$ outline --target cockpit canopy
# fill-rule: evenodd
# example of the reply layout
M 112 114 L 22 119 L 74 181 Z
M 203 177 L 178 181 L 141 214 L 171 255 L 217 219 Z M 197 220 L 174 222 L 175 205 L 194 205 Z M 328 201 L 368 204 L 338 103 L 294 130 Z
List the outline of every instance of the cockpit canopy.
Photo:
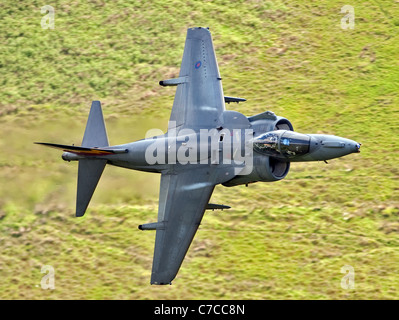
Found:
M 278 130 L 276 131 L 271 131 L 254 138 L 253 144 L 254 150 L 267 155 L 278 157 L 292 157 L 305 154 L 309 152 L 310 144 L 310 137 L 307 135 L 298 133 L 293 131 Z

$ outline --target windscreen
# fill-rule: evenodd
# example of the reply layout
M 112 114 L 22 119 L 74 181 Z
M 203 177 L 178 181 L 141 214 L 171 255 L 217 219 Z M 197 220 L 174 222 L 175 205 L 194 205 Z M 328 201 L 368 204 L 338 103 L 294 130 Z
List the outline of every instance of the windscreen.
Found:
M 310 137 L 307 135 L 301 134 L 294 132 L 290 131 L 286 131 L 281 135 L 280 146 L 280 151 L 282 155 L 290 157 L 291 156 L 301 155 L 305 154 L 309 152 L 310 142 Z
M 253 145 L 255 150 L 259 152 L 272 156 L 281 157 L 292 157 L 305 154 L 309 152 L 310 144 L 310 137 L 307 135 L 298 133 L 291 131 L 284 131 L 281 130 L 277 131 L 272 131 L 261 135 L 254 140 Z
M 278 155 L 279 153 L 278 148 L 279 134 L 276 132 L 271 131 L 260 136 L 255 139 L 253 144 L 255 150 L 261 153 L 263 153 L 271 155 Z

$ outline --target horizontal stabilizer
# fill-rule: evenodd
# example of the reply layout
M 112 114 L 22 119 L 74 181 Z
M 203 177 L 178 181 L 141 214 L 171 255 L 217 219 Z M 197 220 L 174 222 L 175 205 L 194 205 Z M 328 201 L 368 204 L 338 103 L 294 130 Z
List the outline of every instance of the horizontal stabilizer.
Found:
M 93 148 L 74 146 L 58 144 L 49 143 L 35 142 L 35 144 L 38 144 L 58 149 L 62 150 L 65 152 L 69 152 L 80 155 L 85 156 L 97 156 L 113 154 L 127 153 L 128 151 L 127 149 L 115 148 Z

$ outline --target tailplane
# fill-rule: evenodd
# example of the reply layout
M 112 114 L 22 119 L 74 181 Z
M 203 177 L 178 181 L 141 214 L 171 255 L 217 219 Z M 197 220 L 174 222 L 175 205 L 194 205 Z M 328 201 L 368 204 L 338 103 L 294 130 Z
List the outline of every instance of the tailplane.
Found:
M 103 156 L 113 154 L 123 153 L 127 153 L 129 151 L 126 149 L 117 148 L 109 147 L 101 148 L 93 147 L 95 148 L 83 147 L 75 146 L 50 143 L 36 142 L 34 143 L 46 146 L 57 149 L 62 150 L 67 153 L 71 153 L 77 156 L 73 158 L 63 157 L 63 159 L 68 161 L 71 160 L 78 160 L 83 157 L 98 156 Z

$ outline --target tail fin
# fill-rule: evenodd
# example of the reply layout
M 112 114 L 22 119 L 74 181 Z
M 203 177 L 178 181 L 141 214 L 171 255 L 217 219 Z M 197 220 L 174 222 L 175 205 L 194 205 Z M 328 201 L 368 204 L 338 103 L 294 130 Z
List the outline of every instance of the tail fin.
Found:
M 71 146 L 49 143 L 36 143 L 72 153 L 78 156 L 79 165 L 78 168 L 77 194 L 76 207 L 76 216 L 83 216 L 86 210 L 101 176 L 107 162 L 106 159 L 97 158 L 100 156 L 127 152 L 128 149 L 108 148 L 109 144 L 107 135 L 100 101 L 93 101 L 87 123 L 81 147 Z M 63 160 L 67 160 L 63 155 Z
M 99 159 L 79 159 L 77 190 L 76 209 L 76 216 L 79 217 L 84 215 L 90 201 L 107 162 L 107 160 Z M 93 101 L 91 107 L 82 143 L 82 147 L 108 147 L 109 145 L 105 124 L 100 101 Z
M 109 146 L 107 134 L 100 101 L 93 101 L 92 103 L 90 112 L 85 131 L 82 143 L 82 147 L 105 147 Z
M 80 217 L 84 215 L 90 201 L 100 178 L 107 162 L 107 160 L 99 159 L 79 159 L 78 176 L 77 188 L 76 211 L 76 216 Z

